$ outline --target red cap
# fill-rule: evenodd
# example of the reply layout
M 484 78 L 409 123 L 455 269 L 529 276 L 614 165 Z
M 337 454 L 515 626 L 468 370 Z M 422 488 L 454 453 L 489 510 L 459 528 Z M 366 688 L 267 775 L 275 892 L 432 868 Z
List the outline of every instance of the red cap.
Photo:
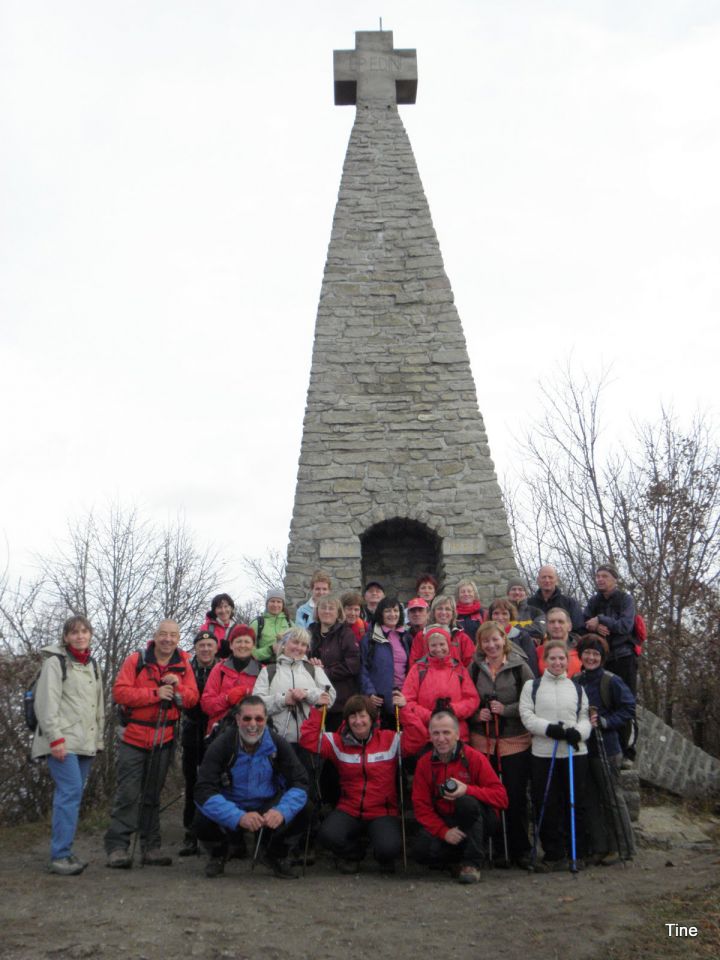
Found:
M 415 609 L 420 608 L 428 609 L 429 606 L 426 600 L 420 597 L 416 597 L 409 601 L 407 605 L 407 610 Z

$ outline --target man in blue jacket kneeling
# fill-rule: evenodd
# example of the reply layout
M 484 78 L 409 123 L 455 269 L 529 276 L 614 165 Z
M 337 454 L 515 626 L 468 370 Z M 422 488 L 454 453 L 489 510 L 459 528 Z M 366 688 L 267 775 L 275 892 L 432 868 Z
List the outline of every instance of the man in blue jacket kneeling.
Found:
M 308 776 L 289 743 L 267 728 L 266 706 L 259 697 L 250 694 L 237 705 L 236 725 L 219 735 L 207 750 L 200 769 L 194 796 L 198 810 L 192 829 L 210 852 L 210 857 L 205 871 L 207 877 L 216 877 L 223 873 L 230 846 L 244 847 L 245 830 L 255 835 L 254 842 L 260 841 L 259 858 L 279 878 L 298 878 L 286 860 L 289 846 L 299 845 L 307 822 L 305 810 L 308 794 Z

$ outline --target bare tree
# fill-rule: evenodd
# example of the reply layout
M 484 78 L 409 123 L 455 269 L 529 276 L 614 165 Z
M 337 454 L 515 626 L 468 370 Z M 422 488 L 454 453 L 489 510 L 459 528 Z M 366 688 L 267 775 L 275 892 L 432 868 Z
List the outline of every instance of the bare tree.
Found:
M 36 670 L 41 646 L 58 640 L 63 621 L 72 614 L 84 614 L 93 622 L 93 652 L 103 672 L 107 707 L 106 749 L 95 764 L 93 777 L 98 790 L 107 791 L 113 778 L 115 718 L 111 694 L 112 685 L 123 660 L 134 651 L 144 647 L 162 618 L 177 619 L 186 643 L 202 618 L 206 601 L 219 577 L 218 562 L 213 554 L 197 550 L 187 529 L 179 522 L 162 531 L 140 517 L 136 511 L 113 506 L 105 516 L 90 515 L 69 526 L 68 539 L 52 553 L 39 558 L 41 577 L 36 583 L 11 589 L 7 582 L 0 584 L 0 634 L 6 667 L 15 678 L 12 696 L 21 703 L 22 684 L 28 680 L 25 664 L 29 654 Z M 10 724 L 27 745 L 29 738 L 19 711 L 11 712 Z
M 286 555 L 274 548 L 269 548 L 264 557 L 252 557 L 248 555 L 243 556 L 241 565 L 244 572 L 248 578 L 252 588 L 252 599 L 262 611 L 267 590 L 281 586 L 284 582 L 286 566 Z
M 543 412 L 530 430 L 522 454 L 522 481 L 505 493 L 519 567 L 527 573 L 544 561 L 556 564 L 567 587 L 582 599 L 594 591 L 593 572 L 599 562 L 610 560 L 617 566 L 648 625 L 649 641 L 641 665 L 641 688 L 645 704 L 670 723 L 680 724 L 707 741 L 706 716 L 720 697 L 716 668 L 708 657 L 718 638 L 711 612 L 717 610 L 720 562 L 720 454 L 708 423 L 701 418 L 682 429 L 670 412 L 662 410 L 657 423 L 636 425 L 624 443 L 613 442 L 602 432 L 602 397 L 609 384 L 607 373 L 594 382 L 586 376 L 576 377 L 566 366 L 558 379 L 542 387 Z

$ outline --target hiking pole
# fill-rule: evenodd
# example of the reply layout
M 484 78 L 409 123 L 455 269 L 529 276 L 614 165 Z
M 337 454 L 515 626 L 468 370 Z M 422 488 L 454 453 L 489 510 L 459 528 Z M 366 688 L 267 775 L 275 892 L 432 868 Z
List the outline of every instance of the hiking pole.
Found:
M 555 739 L 553 748 L 552 755 L 539 816 L 535 825 L 535 835 L 531 855 L 529 872 L 533 872 L 535 866 L 539 836 L 544 816 L 552 776 L 559 742 Z
M 255 867 L 257 862 L 262 838 L 265 827 L 261 826 L 259 830 L 255 847 L 254 852 L 251 863 L 251 872 L 254 872 Z
M 500 783 L 504 786 L 502 770 L 502 765 L 499 747 L 499 718 L 498 714 L 494 714 L 495 736 L 495 755 Z M 504 851 L 506 866 L 510 868 L 510 862 L 508 846 L 508 839 L 505 809 L 501 809 L 501 819 L 503 838 Z
M 161 807 L 159 811 L 159 815 L 166 811 L 169 808 L 185 796 L 184 791 Z
M 403 860 L 403 867 L 405 872 L 407 872 L 407 854 L 406 831 L 404 805 L 404 792 L 403 781 L 401 727 L 399 713 L 399 706 L 395 705 L 396 732 L 398 740 L 398 762 L 400 814 L 402 842 Z
M 486 759 L 491 765 L 490 729 L 490 724 L 489 720 L 484 721 L 486 742 Z M 491 834 L 488 838 L 488 851 L 489 865 L 492 869 L 494 865 L 493 850 L 493 838 Z M 480 707 L 482 708 L 489 709 L 489 699 L 486 695 L 482 697 Z
M 320 729 L 319 733 L 317 746 L 315 755 L 311 755 L 316 791 L 316 799 L 319 813 L 322 801 L 317 762 L 321 759 L 322 740 L 325 730 L 327 710 L 327 704 L 323 704 L 322 709 Z M 302 876 L 305 877 L 308 856 L 309 852 L 310 838 L 312 826 L 312 815 L 309 815 L 304 847 Z M 324 693 L 329 693 L 330 685 L 324 685 Z
M 149 786 L 153 778 L 153 769 L 155 765 L 155 759 L 159 754 L 158 745 L 162 743 L 167 722 L 168 701 L 163 700 L 160 706 L 153 733 L 153 739 L 150 754 L 146 758 L 144 766 L 144 777 L 140 793 L 140 799 L 137 820 L 130 857 L 130 866 L 134 865 L 134 859 L 139 835 L 141 831 L 144 810 L 147 801 Z
M 568 768 L 569 784 L 570 806 L 571 846 L 571 862 L 570 869 L 576 879 L 578 874 L 576 851 L 576 834 L 575 811 L 574 777 L 573 762 L 573 755 L 574 751 L 572 746 L 568 741 Z
M 627 860 L 631 858 L 632 845 L 627 832 L 627 825 L 620 809 L 616 783 L 607 753 L 606 747 L 599 723 L 594 729 L 599 758 L 604 781 L 607 798 L 610 809 L 610 817 L 613 827 L 618 853 L 625 868 L 627 865 Z M 627 858 L 623 854 L 620 833 L 622 831 Z M 590 717 L 599 713 L 597 708 L 590 706 Z M 618 829 L 618 820 L 622 829 Z

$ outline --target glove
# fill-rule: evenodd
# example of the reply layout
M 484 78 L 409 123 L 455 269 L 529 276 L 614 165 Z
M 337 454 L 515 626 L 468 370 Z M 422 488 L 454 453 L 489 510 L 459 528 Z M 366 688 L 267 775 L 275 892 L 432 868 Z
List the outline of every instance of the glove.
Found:
M 546 736 L 556 740 L 562 740 L 566 739 L 565 730 L 562 723 L 550 723 L 546 729 Z
M 577 749 L 581 742 L 582 738 L 580 733 L 575 727 L 570 727 L 565 732 L 565 738 L 570 745 L 575 749 Z

